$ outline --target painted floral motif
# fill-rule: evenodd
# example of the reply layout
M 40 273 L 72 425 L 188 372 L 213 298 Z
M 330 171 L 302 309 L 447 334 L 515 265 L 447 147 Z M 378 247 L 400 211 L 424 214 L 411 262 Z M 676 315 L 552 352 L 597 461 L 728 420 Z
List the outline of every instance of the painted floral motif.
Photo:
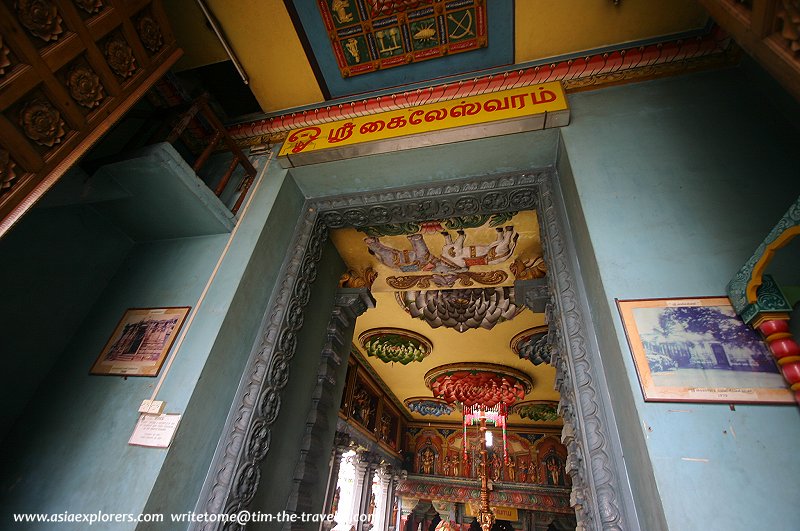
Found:
M 81 105 L 87 108 L 91 109 L 99 105 L 105 96 L 103 87 L 96 73 L 90 68 L 84 65 L 78 65 L 70 70 L 67 83 L 72 97 Z
M 415 361 L 420 363 L 431 352 L 432 348 L 431 342 L 422 336 L 406 330 L 386 328 L 388 329 L 372 329 L 361 334 L 359 340 L 369 356 L 376 357 L 386 363 L 400 363 L 404 365 Z
M 10 155 L 6 150 L 0 149 L 0 196 L 6 193 L 13 185 L 16 178 L 15 168 L 16 164 L 10 157 Z
M 113 71 L 122 78 L 127 78 L 131 76 L 136 69 L 135 59 L 130 47 L 124 39 L 118 36 L 114 36 L 105 43 L 105 56 Z
M 103 4 L 102 0 L 75 0 L 75 2 L 79 8 L 88 13 L 93 14 L 99 12 L 102 8 L 104 4 Z
M 0 76 L 3 76 L 11 65 L 10 54 L 9 48 L 5 46 L 2 35 L 0 35 Z
M 518 414 L 521 417 L 536 421 L 543 421 L 551 422 L 559 420 L 558 411 L 558 403 L 553 401 L 529 401 L 516 404 L 510 412 Z
M 509 406 L 521 399 L 533 388 L 530 380 L 525 374 L 510 368 L 491 364 L 476 364 L 450 364 L 433 369 L 426 374 L 425 381 L 427 386 L 432 390 L 435 397 L 442 399 L 449 403 L 460 402 L 466 406 L 479 405 L 486 407 L 493 407 L 498 404 L 502 403 Z
M 409 398 L 404 401 L 404 403 L 411 412 L 415 412 L 424 416 L 434 416 L 438 417 L 444 415 L 449 415 L 454 411 L 454 407 L 449 404 L 444 400 L 432 398 Z
M 61 26 L 62 20 L 55 5 L 48 0 L 17 0 L 16 5 L 17 13 L 21 24 L 34 35 L 47 42 L 57 40 L 63 31 Z
M 51 147 L 56 144 L 60 143 L 65 134 L 65 123 L 60 114 L 49 102 L 41 99 L 34 99 L 25 104 L 20 114 L 20 124 L 28 138 L 43 146 Z
M 145 15 L 138 20 L 137 27 L 138 33 L 141 40 L 145 47 L 150 51 L 155 53 L 162 48 L 163 40 L 161 30 L 157 22 L 150 15 Z

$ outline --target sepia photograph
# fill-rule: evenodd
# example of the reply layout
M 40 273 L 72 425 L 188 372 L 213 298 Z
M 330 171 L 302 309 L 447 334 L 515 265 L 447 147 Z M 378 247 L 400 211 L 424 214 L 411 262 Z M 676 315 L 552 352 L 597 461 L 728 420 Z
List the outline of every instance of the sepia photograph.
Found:
M 166 308 L 131 308 L 126 311 L 91 369 L 90 374 L 99 375 L 143 376 L 156 376 L 160 369 L 190 309 L 189 307 L 168 307 Z
M 617 303 L 645 399 L 651 401 L 671 401 L 745 403 L 795 403 L 793 398 L 765 342 L 737 316 L 726 296 L 678 299 L 618 300 Z

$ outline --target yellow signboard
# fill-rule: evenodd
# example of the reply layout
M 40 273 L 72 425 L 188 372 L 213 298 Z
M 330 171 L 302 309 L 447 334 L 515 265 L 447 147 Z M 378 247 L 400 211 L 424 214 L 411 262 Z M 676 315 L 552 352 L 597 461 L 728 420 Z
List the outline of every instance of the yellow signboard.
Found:
M 469 125 L 474 125 L 544 114 L 568 109 L 565 93 L 558 81 L 470 97 L 347 119 L 293 130 L 289 135 L 278 156 L 284 157 L 379 140 L 390 139 L 420 133 L 425 133 Z
M 518 512 L 517 508 L 509 507 L 505 507 L 491 506 L 491 509 L 497 520 L 518 521 Z M 465 504 L 465 512 L 467 517 L 477 517 L 479 512 L 479 502 L 469 502 Z

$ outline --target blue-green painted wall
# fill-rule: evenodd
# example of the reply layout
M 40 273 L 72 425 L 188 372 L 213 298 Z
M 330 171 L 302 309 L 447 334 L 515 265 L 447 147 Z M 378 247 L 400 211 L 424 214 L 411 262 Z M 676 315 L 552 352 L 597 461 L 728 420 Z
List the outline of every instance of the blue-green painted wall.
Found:
M 665 524 L 658 510 L 658 499 L 662 500 L 666 524 L 671 530 L 796 529 L 800 510 L 794 501 L 800 462 L 785 453 L 800 436 L 800 417 L 796 406 L 704 404 L 644 403 L 614 299 L 724 295 L 726 284 L 800 193 L 799 131 L 783 118 L 789 110 L 773 105 L 773 100 L 739 71 L 731 70 L 683 77 L 572 95 L 573 121 L 564 129 L 561 165 L 565 193 L 598 334 L 635 495 L 647 529 L 660 529 Z M 647 470 L 651 464 L 655 483 Z

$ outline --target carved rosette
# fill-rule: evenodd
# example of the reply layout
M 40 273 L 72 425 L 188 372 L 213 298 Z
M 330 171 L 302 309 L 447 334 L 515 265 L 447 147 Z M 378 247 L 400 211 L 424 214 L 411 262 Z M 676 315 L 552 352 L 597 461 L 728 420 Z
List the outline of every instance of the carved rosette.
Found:
M 367 267 L 365 270 L 359 270 L 351 269 L 342 275 L 339 281 L 339 287 L 348 288 L 371 288 L 373 283 L 378 278 L 378 273 L 371 267 Z
M 0 149 L 0 196 L 7 192 L 14 184 L 15 179 L 16 181 L 15 163 L 11 158 L 9 153 L 5 149 Z
M 61 117 L 59 112 L 53 105 L 46 101 L 41 99 L 34 99 L 25 104 L 20 113 L 20 123 L 26 136 L 38 144 L 44 146 L 51 147 L 56 144 L 60 143 L 65 134 L 65 122 Z
M 61 26 L 62 20 L 55 5 L 48 0 L 17 0 L 16 5 L 17 14 L 20 22 L 31 34 L 47 42 L 54 41 L 58 39 L 63 30 Z
M 10 57 L 10 51 L 8 47 L 4 44 L 2 35 L 0 35 L 0 76 L 4 76 L 8 69 L 12 64 Z
M 126 41 L 119 36 L 115 36 L 107 41 L 104 48 L 104 53 L 109 65 L 116 74 L 123 78 L 131 77 L 136 69 L 136 65 L 132 50 Z
M 104 89 L 97 74 L 90 67 L 83 65 L 79 65 L 72 68 L 69 73 L 67 83 L 72 97 L 82 106 L 91 109 L 99 105 L 105 96 Z
M 137 27 L 137 31 L 140 38 L 145 47 L 150 51 L 154 53 L 159 51 L 163 45 L 163 39 L 161 29 L 157 22 L 150 15 L 144 15 L 138 20 Z
M 511 350 L 521 358 L 527 359 L 535 365 L 539 365 L 543 363 L 549 363 L 551 354 L 547 336 L 549 327 L 545 325 L 525 330 L 513 337 L 510 343 Z
M 103 4 L 102 0 L 74 0 L 76 5 L 81 9 L 87 13 L 92 14 L 99 12 L 103 8 Z
M 533 383 L 529 376 L 522 372 L 507 366 L 484 363 L 455 363 L 437 367 L 427 372 L 425 376 L 425 384 L 433 393 L 436 398 L 442 399 L 449 403 L 461 403 L 466 406 L 479 405 L 486 407 L 492 407 L 501 403 L 509 407 L 532 391 Z
M 408 330 L 393 328 L 378 328 L 364 331 L 358 338 L 368 356 L 376 357 L 385 363 L 399 363 L 403 365 L 413 362 L 421 362 L 432 352 L 432 344 L 426 337 Z

